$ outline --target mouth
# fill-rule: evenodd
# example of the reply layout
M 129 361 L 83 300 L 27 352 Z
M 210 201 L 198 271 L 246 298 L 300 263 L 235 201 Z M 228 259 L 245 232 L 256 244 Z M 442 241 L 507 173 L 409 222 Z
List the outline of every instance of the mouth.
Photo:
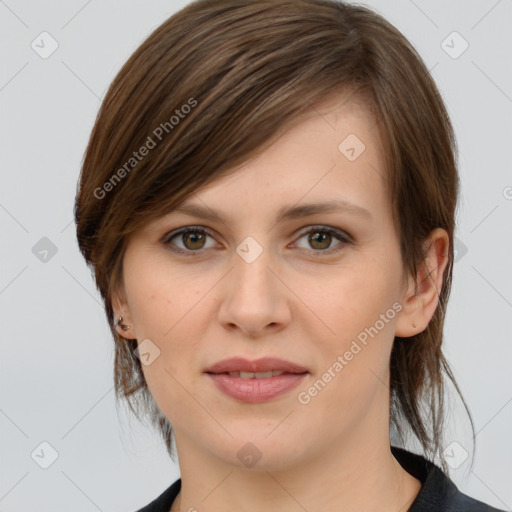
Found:
M 241 358 L 233 358 L 218 362 L 204 372 L 222 394 L 239 402 L 254 403 L 265 402 L 285 395 L 302 382 L 310 372 L 306 368 L 286 360 L 273 358 L 263 358 L 255 361 L 251 361 Z
M 217 373 L 211 372 L 205 372 L 214 375 L 228 375 L 232 377 L 244 379 L 266 379 L 279 376 L 285 374 L 295 375 L 300 374 L 307 373 L 309 372 L 303 372 L 297 373 L 293 372 L 288 372 L 277 370 L 272 371 L 258 372 L 234 371 Z
M 296 374 L 308 373 L 308 369 L 298 364 L 280 358 L 266 357 L 255 360 L 249 360 L 242 357 L 233 357 L 218 362 L 205 370 L 206 373 L 213 374 L 227 374 L 236 377 L 248 379 L 255 378 L 268 378 L 285 373 Z

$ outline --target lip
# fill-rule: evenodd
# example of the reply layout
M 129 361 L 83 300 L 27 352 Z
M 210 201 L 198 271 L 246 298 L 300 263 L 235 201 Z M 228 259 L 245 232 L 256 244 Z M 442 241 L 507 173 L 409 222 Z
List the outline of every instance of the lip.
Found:
M 232 376 L 228 374 L 213 374 L 207 373 L 208 377 L 212 379 L 217 388 L 222 392 L 227 395 L 243 402 L 254 403 L 264 402 L 277 397 L 286 393 L 299 385 L 309 373 L 285 373 L 280 375 L 267 378 L 256 378 L 246 379 Z
M 296 374 L 301 374 L 309 371 L 308 369 L 292 362 L 278 358 L 266 357 L 251 361 L 241 357 L 232 357 L 234 358 L 225 359 L 208 368 L 205 372 L 211 374 L 218 374 L 237 371 L 252 372 L 282 371 L 287 373 Z
M 220 391 L 229 396 L 243 402 L 254 403 L 264 402 L 284 394 L 298 386 L 309 373 L 307 369 L 297 364 L 281 359 L 267 357 L 251 361 L 240 357 L 236 357 L 220 361 L 204 371 Z M 226 372 L 238 372 L 236 371 L 253 372 L 283 371 L 281 375 L 263 378 L 256 378 L 246 379 L 230 375 Z

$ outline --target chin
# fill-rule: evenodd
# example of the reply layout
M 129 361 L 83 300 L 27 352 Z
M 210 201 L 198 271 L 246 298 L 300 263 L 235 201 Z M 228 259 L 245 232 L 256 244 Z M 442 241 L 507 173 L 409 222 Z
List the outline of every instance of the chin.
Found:
M 300 436 L 296 439 L 284 430 L 279 434 L 276 430 L 272 432 L 274 427 L 262 429 L 263 433 L 255 434 L 252 428 L 250 434 L 240 432 L 236 433 L 231 431 L 235 438 L 230 440 L 224 451 L 219 456 L 224 459 L 226 463 L 233 465 L 239 469 L 255 472 L 269 471 L 269 472 L 285 470 L 294 465 L 299 464 L 303 455 L 303 444 L 300 440 Z

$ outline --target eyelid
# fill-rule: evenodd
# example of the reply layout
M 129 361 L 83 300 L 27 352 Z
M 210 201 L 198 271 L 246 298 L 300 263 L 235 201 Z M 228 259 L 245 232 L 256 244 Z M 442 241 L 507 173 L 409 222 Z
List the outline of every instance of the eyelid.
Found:
M 161 238 L 161 242 L 165 244 L 169 244 L 170 240 L 180 235 L 189 231 L 204 231 L 208 235 L 213 238 L 215 238 L 215 234 L 211 229 L 204 226 L 198 225 L 186 225 L 180 228 L 177 228 L 168 232 Z
M 305 235 L 316 230 L 323 232 L 328 232 L 334 236 L 338 237 L 343 241 L 347 243 L 353 243 L 354 239 L 347 231 L 327 225 L 315 224 L 305 227 L 299 234 L 297 238 L 298 239 L 302 238 Z

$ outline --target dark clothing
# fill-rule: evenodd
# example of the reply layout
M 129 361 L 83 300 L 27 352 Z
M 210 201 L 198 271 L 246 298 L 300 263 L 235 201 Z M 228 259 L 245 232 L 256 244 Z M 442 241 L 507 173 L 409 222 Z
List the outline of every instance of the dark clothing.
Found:
M 420 455 L 392 446 L 391 450 L 394 456 L 403 468 L 422 483 L 422 487 L 407 512 L 505 512 L 504 510 L 494 508 L 482 502 L 468 496 L 459 491 L 455 485 L 440 468 Z M 181 479 L 178 479 L 159 496 L 153 501 L 136 512 L 169 512 L 171 505 L 181 489 Z

